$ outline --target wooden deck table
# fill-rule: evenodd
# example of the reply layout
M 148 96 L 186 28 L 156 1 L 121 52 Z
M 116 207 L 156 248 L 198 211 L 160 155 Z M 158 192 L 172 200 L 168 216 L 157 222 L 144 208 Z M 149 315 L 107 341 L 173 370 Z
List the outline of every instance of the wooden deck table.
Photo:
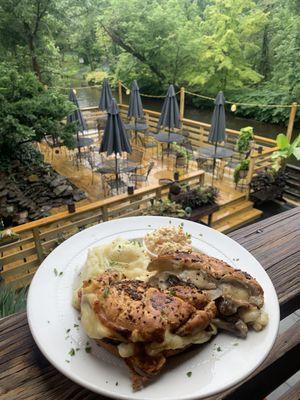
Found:
M 0 320 L 0 400 L 103 400 L 104 397 L 93 393 L 77 385 L 58 372 L 45 358 L 37 348 L 30 333 L 25 313 L 20 313 Z M 279 299 L 282 319 L 300 307 L 300 207 L 298 207 L 231 233 L 230 236 L 245 247 L 258 259 L 269 275 L 276 289 Z M 262 365 L 245 381 L 236 387 L 216 396 L 210 397 L 210 400 L 261 400 L 298 370 L 300 366 L 300 323 L 294 325 L 278 337 L 270 354 Z M 289 395 L 289 400 L 297 398 L 297 386 Z

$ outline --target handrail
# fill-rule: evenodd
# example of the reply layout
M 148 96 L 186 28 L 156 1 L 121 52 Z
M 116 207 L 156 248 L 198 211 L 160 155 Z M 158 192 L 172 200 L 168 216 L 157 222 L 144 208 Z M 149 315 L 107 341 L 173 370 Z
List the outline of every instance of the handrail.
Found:
M 182 119 L 183 124 L 191 125 L 194 126 L 199 127 L 197 126 L 203 127 L 209 129 L 211 126 L 211 124 L 186 118 Z M 260 142 L 268 143 L 273 145 L 277 142 L 273 139 L 258 135 L 254 135 L 254 139 Z M 155 117 L 159 118 L 160 114 L 159 112 L 153 110 L 145 109 L 144 110 L 144 114 L 149 114 Z M 237 136 L 240 135 L 240 131 L 235 130 L 230 128 L 226 128 L 226 133 Z M 82 111 L 97 110 L 99 106 L 91 106 L 87 107 L 82 107 L 81 110 Z M 123 104 L 119 104 L 119 108 L 127 109 L 129 105 Z
M 199 121 L 183 118 L 182 121 L 183 124 L 192 125 L 198 127 L 203 127 L 209 129 L 211 126 L 211 124 L 206 123 Z M 268 138 L 258 135 L 254 135 L 254 139 L 260 142 L 263 142 L 271 144 L 276 144 L 276 140 Z M 159 112 L 147 109 L 144 109 L 144 113 L 147 114 L 154 116 L 158 118 L 159 118 L 160 114 Z M 239 136 L 241 134 L 240 131 L 234 130 L 235 129 L 226 128 L 226 133 L 230 134 L 231 135 Z M 119 104 L 120 109 L 121 108 L 128 109 L 128 105 L 123 104 Z
M 80 215 L 84 213 L 96 210 L 102 207 L 108 206 L 111 207 L 127 200 L 131 200 L 143 195 L 153 192 L 159 189 L 166 189 L 168 185 L 155 184 L 144 187 L 135 190 L 133 195 L 121 194 L 94 202 L 77 208 L 75 212 L 70 214 L 70 213 L 66 211 L 62 212 L 27 223 L 12 228 L 13 231 L 18 234 L 23 233 L 38 227 L 39 228 L 59 221 L 66 218 Z M 183 182 L 187 180 L 199 177 L 199 178 L 205 173 L 201 170 L 197 170 L 187 174 L 180 177 L 179 181 Z

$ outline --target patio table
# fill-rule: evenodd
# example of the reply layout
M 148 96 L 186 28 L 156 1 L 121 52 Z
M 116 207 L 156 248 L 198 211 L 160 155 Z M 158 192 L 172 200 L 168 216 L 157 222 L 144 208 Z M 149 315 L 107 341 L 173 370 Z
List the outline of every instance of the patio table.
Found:
M 196 159 L 202 157 L 210 158 L 221 159 L 231 158 L 234 153 L 234 151 L 230 149 L 219 147 L 218 146 L 215 152 L 215 148 L 211 146 L 212 147 L 201 148 L 194 151 L 194 155 Z
M 117 159 L 117 171 L 116 170 L 116 164 L 115 159 L 110 159 L 112 160 L 106 160 L 97 164 L 96 165 L 97 172 L 104 174 L 114 174 L 117 172 L 117 174 L 122 173 L 127 173 L 132 172 L 139 168 L 140 167 L 137 163 L 130 162 L 125 159 Z
M 55 369 L 46 359 L 38 349 L 30 333 L 25 311 L 0 320 L 0 400 L 22 400 L 27 399 L 46 400 L 104 400 L 103 396 L 93 393 L 71 381 Z M 293 209 L 235 231 L 229 235 L 252 253 L 260 262 L 270 277 L 276 289 L 279 300 L 282 319 L 300 307 L 300 276 L 299 272 L 300 260 L 300 206 Z M 261 366 L 256 370 L 242 383 L 218 395 L 212 396 L 208 400 L 257 400 L 262 399 L 292 375 L 299 369 L 300 351 L 300 324 L 298 323 L 279 335 L 270 354 Z M 290 400 L 297 399 L 297 391 L 295 396 L 285 398 Z
M 76 138 L 78 137 L 75 137 L 76 145 L 77 148 L 82 148 L 90 146 L 94 143 L 94 140 L 92 138 L 84 137 L 79 137 L 79 139 Z
M 130 123 L 128 124 L 124 124 L 126 130 L 134 130 L 139 132 L 143 132 L 147 130 L 148 129 L 148 125 L 143 123 L 138 123 L 135 125 L 134 123 Z
M 138 132 L 145 133 L 146 133 L 148 129 L 148 125 L 143 123 L 139 123 L 133 124 L 135 123 L 130 123 L 128 124 L 124 124 L 126 130 L 131 130 L 135 132 L 135 142 L 137 142 Z
M 162 132 L 158 132 L 160 133 L 154 134 L 152 136 L 154 139 L 162 143 L 169 143 L 167 144 L 173 143 L 175 142 L 180 144 L 181 143 L 183 142 L 185 138 L 183 135 L 175 133 Z

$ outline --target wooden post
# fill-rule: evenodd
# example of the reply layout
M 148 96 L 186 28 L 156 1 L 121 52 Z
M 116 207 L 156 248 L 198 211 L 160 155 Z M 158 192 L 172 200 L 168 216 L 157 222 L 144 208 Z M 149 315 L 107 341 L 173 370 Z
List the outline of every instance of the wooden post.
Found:
M 289 143 L 291 141 L 293 130 L 295 117 L 296 115 L 298 104 L 295 102 L 293 102 L 291 107 L 289 119 L 286 135 L 288 139 Z
M 120 79 L 118 82 L 118 90 L 119 104 L 123 105 L 122 104 L 122 82 Z
M 37 257 L 40 263 L 41 262 L 42 262 L 44 258 L 44 254 L 39 233 L 39 228 L 37 227 L 32 229 L 34 242 L 35 242 L 35 246 L 37 253 Z
M 180 90 L 180 120 L 182 121 L 184 117 L 185 101 L 185 91 L 184 87 L 181 87 Z
M 247 190 L 246 197 L 247 201 L 249 199 L 250 191 L 250 185 L 254 171 L 255 164 L 257 157 L 255 156 L 250 156 L 249 168 L 248 173 L 246 179 L 246 184 L 248 185 Z

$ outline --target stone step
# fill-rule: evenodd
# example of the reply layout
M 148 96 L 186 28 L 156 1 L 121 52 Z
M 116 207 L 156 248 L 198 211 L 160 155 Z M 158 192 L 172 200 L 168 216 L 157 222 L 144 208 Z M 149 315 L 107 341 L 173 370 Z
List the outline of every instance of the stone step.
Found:
M 232 231 L 244 225 L 257 219 L 262 215 L 262 211 L 252 208 L 247 211 L 243 212 L 240 214 L 235 215 L 230 218 L 224 220 L 213 224 L 213 228 L 223 233 L 227 233 Z

